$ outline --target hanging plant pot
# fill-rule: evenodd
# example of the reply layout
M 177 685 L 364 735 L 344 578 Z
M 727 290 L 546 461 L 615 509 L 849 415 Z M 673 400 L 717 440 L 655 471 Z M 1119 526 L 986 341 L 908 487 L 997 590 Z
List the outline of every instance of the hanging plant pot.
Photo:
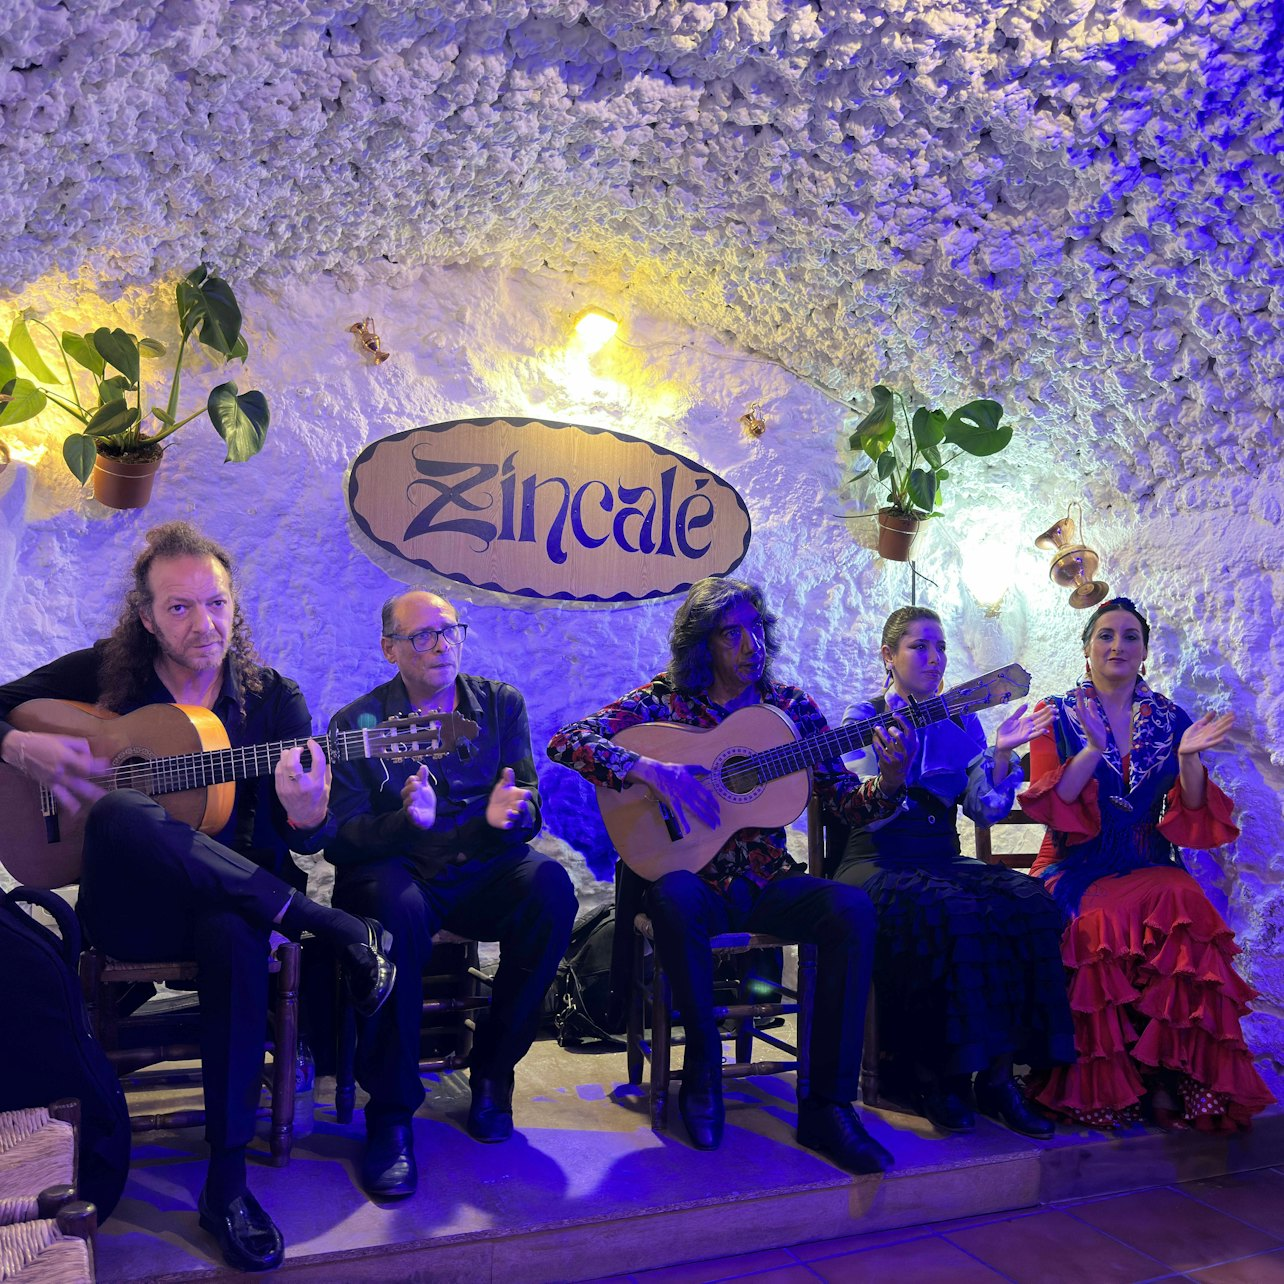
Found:
M 139 458 L 97 453 L 92 478 L 94 498 L 105 506 L 121 510 L 142 508 L 149 502 L 156 474 L 164 453 L 161 447 L 153 447 L 151 451 Z
M 909 561 L 921 524 L 920 519 L 904 516 L 889 508 L 883 508 L 877 513 L 879 529 L 878 550 L 880 556 L 887 560 Z

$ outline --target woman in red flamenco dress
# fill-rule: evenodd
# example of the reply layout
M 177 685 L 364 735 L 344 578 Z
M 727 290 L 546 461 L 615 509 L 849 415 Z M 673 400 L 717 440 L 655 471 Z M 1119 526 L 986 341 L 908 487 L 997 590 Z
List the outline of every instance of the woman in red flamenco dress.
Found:
M 1088 673 L 1068 694 L 1045 701 L 1057 714 L 1052 728 L 1031 745 L 1031 787 L 1018 799 L 1024 811 L 1049 829 L 1034 869 L 1070 918 L 1061 946 L 1069 977 L 1078 1061 L 1051 1071 L 1029 1086 L 1036 1101 L 1054 1113 L 1095 1127 L 1117 1127 L 1149 1115 L 1162 1126 L 1234 1132 L 1275 1100 L 1255 1068 L 1239 1024 L 1256 992 L 1237 975 L 1231 961 L 1239 951 L 1226 924 L 1180 861 L 1176 847 L 1213 849 L 1238 837 L 1230 800 L 1208 777 L 1199 755 L 1223 742 L 1233 716 L 1207 714 L 1196 721 L 1143 680 L 1150 625 L 1129 598 L 1115 598 L 1099 606 L 1082 633 Z

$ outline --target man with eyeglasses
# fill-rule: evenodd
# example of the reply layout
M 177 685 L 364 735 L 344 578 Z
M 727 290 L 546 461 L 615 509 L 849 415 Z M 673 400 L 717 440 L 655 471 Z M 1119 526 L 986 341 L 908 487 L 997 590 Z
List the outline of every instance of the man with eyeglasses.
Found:
M 330 732 L 373 726 L 391 714 L 456 710 L 479 725 L 478 738 L 430 764 L 362 761 L 334 765 L 325 856 L 337 867 L 334 903 L 339 907 L 380 906 L 380 921 L 393 932 L 393 957 L 402 981 L 382 1011 L 359 1026 L 355 1076 L 371 1097 L 365 1109 L 367 1141 L 360 1179 L 372 1198 L 391 1199 L 411 1195 L 418 1183 L 411 1120 L 426 1094 L 418 1071 L 422 996 L 416 981 L 428 964 L 434 932 L 443 928 L 469 938 L 500 941 L 501 956 L 489 1009 L 479 1014 L 470 1067 L 469 1134 L 481 1142 L 502 1142 L 511 1135 L 514 1070 L 537 1034 L 541 1004 L 568 944 L 577 903 L 567 870 L 527 845 L 540 829 L 539 800 L 524 699 L 512 685 L 459 672 L 467 629 L 451 602 L 427 591 L 407 590 L 390 597 L 382 606 L 381 649 L 397 674 L 333 716 Z
M 719 1146 L 724 1128 L 721 1039 L 713 1011 L 713 972 L 709 938 L 726 931 L 764 932 L 818 945 L 818 968 L 810 1052 L 811 1088 L 799 1105 L 798 1140 L 852 1173 L 877 1173 L 889 1167 L 893 1157 L 867 1133 L 851 1104 L 858 1092 L 865 1010 L 873 964 L 874 912 L 868 896 L 857 888 L 810 876 L 788 856 L 784 830 L 738 829 L 699 872 L 669 871 L 648 885 L 644 899 L 686 1034 L 678 1107 L 694 1147 L 708 1150 Z M 766 610 L 760 588 L 738 580 L 707 578 L 693 584 L 673 620 L 668 670 L 598 712 L 562 728 L 549 743 L 548 756 L 602 787 L 619 790 L 641 783 L 666 803 L 678 827 L 689 833 L 692 820 L 716 830 L 721 812 L 705 768 L 647 758 L 611 741 L 620 731 L 641 723 L 669 722 L 697 728 L 714 727 L 743 707 L 760 703 L 778 707 L 794 724 L 801 738 L 828 729 L 818 707 L 801 689 L 771 679 L 775 617 Z M 896 771 L 902 731 L 896 728 L 877 747 L 884 776 L 861 782 L 836 763 L 813 765 L 812 781 L 824 804 L 853 824 L 892 814 L 900 797 Z

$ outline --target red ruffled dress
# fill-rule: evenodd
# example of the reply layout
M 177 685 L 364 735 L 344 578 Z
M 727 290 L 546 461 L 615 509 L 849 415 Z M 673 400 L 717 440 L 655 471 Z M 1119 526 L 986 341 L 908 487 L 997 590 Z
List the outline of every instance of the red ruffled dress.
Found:
M 1176 1110 L 1154 1110 L 1158 1122 L 1210 1131 L 1233 1131 L 1250 1126 L 1251 1117 L 1274 1101 L 1245 1044 L 1239 1023 L 1256 993 L 1234 970 L 1231 959 L 1240 952 L 1227 925 L 1189 873 L 1174 862 L 1099 876 L 1086 887 L 1062 939 L 1062 959 L 1068 970 L 1078 1061 L 1043 1074 L 1031 1086 L 1034 1099 L 1049 1110 L 1093 1127 L 1115 1127 L 1140 1119 L 1143 1099 L 1162 1082 L 1177 1096 Z M 1065 726 L 1058 726 L 1056 740 L 1044 736 L 1031 745 L 1031 787 L 1018 799 L 1024 811 L 1050 828 L 1031 873 L 1044 877 L 1056 896 L 1059 862 L 1081 845 L 1097 842 L 1103 831 L 1100 771 L 1071 804 L 1060 800 L 1055 789 L 1075 745 L 1065 746 Z M 1129 823 L 1169 846 L 1210 850 L 1238 837 L 1230 799 L 1209 779 L 1205 805 L 1196 811 L 1183 806 L 1179 782 L 1155 798 L 1156 806 Z M 1117 759 L 1126 795 L 1130 773 L 1130 754 Z

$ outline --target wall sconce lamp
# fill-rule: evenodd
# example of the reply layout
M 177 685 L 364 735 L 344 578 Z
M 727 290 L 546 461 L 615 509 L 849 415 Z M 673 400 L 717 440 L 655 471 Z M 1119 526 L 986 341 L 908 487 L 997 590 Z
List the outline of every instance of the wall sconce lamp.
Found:
M 601 349 L 615 334 L 619 327 L 619 321 L 614 315 L 600 308 L 589 307 L 577 314 L 573 322 L 574 332 L 581 347 L 590 355 Z
M 1100 561 L 1098 554 L 1088 546 L 1074 541 L 1075 524 L 1069 513 L 1073 509 L 1079 509 L 1080 526 L 1083 525 L 1081 504 L 1071 503 L 1065 515 L 1034 540 L 1036 547 L 1055 552 L 1049 571 L 1049 578 L 1061 587 L 1072 589 L 1069 598 L 1070 605 L 1076 609 L 1084 609 L 1105 600 L 1110 586 L 1103 580 L 1093 578 L 1099 569 Z
M 753 402 L 738 420 L 744 435 L 751 438 L 761 437 L 765 430 L 766 424 L 760 413 L 761 409 L 761 403 Z
M 982 610 L 986 618 L 996 618 L 1001 612 L 1006 598 L 1016 579 L 1017 545 L 1009 533 L 987 531 L 979 535 L 971 535 L 960 547 L 960 576 L 964 585 Z
M 375 331 L 373 318 L 368 316 L 348 327 L 348 332 L 358 336 L 357 342 L 360 347 L 376 366 L 381 364 L 389 358 L 390 353 L 382 349 L 380 338 Z

